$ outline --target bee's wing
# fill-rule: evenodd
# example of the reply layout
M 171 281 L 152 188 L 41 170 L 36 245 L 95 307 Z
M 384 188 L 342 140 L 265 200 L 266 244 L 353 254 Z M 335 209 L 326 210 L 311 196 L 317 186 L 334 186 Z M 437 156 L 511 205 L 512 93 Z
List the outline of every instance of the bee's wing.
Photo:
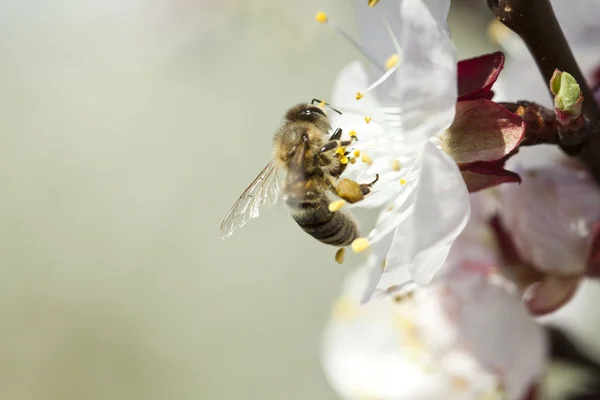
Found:
M 221 238 L 226 238 L 232 235 L 234 231 L 247 223 L 251 218 L 255 218 L 259 216 L 259 208 L 263 205 L 271 206 L 277 202 L 279 196 L 278 167 L 275 160 L 271 160 L 261 172 L 242 194 L 227 214 L 221 224 L 220 228 Z

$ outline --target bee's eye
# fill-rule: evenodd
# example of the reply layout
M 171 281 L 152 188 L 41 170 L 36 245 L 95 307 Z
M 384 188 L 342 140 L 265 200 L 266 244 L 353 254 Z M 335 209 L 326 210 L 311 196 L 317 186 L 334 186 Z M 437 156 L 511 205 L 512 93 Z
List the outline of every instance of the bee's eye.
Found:
M 306 115 L 308 116 L 316 114 L 321 114 L 319 115 L 325 116 L 325 113 L 320 108 L 314 107 L 309 107 L 311 108 L 307 108 L 302 111 L 301 112 L 302 115 Z

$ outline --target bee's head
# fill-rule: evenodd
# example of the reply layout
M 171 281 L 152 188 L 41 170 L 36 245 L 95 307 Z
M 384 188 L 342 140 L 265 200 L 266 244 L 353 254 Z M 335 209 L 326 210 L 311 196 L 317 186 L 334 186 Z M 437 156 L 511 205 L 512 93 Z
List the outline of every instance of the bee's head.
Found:
M 331 128 L 330 127 L 329 121 L 323 109 L 319 107 L 305 103 L 301 103 L 289 109 L 285 115 L 285 122 L 298 122 L 302 121 L 314 124 L 318 128 L 324 132 L 328 132 Z

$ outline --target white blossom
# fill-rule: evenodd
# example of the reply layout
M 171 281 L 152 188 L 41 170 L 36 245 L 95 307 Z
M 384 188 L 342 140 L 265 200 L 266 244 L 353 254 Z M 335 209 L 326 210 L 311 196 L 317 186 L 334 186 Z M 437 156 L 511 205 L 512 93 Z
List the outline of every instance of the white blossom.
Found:
M 465 263 L 452 270 L 444 281 L 401 294 L 374 299 L 360 306 L 359 301 L 364 285 L 364 269 L 351 276 L 342 295 L 334 305 L 330 322 L 324 334 L 323 349 L 323 365 L 331 385 L 346 400 L 375 399 L 379 400 L 470 399 L 521 399 L 535 386 L 542 371 L 546 355 L 545 338 L 541 329 L 525 311 L 513 285 L 494 272 L 494 268 L 486 263 Z
M 446 17 L 450 0 L 393 0 L 378 3 L 374 8 L 367 7 L 367 1 L 357 0 L 356 7 L 363 48 L 373 62 L 367 68 L 357 60 L 342 70 L 334 84 L 332 103 L 344 113 L 340 116 L 332 115 L 332 126 L 342 128 L 345 133 L 356 132 L 358 140 L 352 149 L 360 151 L 362 160 L 350 165 L 342 177 L 365 183 L 373 180 L 377 173 L 380 177 L 367 198 L 349 207 L 378 207 L 382 210 L 375 226 L 366 236 L 373 250 L 369 259 L 371 279 L 364 299 L 368 299 L 374 291 L 381 293 L 409 282 L 427 284 L 444 261 L 452 243 L 467 222 L 469 214 L 468 193 L 456 163 L 441 150 L 437 136 L 450 126 L 454 118 L 457 90 L 455 50 L 447 32 Z M 385 269 L 380 268 L 385 259 Z

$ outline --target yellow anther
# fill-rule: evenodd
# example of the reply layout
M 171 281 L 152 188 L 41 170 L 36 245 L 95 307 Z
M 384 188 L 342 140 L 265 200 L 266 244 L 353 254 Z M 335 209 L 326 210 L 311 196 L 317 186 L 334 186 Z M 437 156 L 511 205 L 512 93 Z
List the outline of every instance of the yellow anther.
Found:
M 349 132 L 349 136 L 352 138 L 356 138 L 357 134 L 356 131 L 353 130 Z
M 385 66 L 388 70 L 393 68 L 394 67 L 395 67 L 399 60 L 399 55 L 395 53 L 391 55 L 390 55 L 386 61 Z
M 356 100 L 359 100 L 363 98 L 364 97 L 364 93 L 362 92 L 357 92 L 356 95 Z
M 344 155 L 345 151 L 345 148 L 343 147 L 338 147 L 335 152 L 335 154 L 337 154 L 341 156 Z
M 356 158 L 354 157 L 350 157 L 349 160 L 350 164 L 355 164 L 356 160 Z
M 318 105 L 318 107 L 323 108 L 325 107 L 326 103 L 323 101 L 321 101 Z
M 452 384 L 455 390 L 462 393 L 466 391 L 468 388 L 468 381 L 463 377 L 457 376 L 455 376 L 451 378 L 452 380 Z
M 324 12 L 318 12 L 315 17 L 316 21 L 322 23 L 326 23 L 328 19 L 328 17 L 326 13 Z
M 340 163 L 346 165 L 344 164 L 348 164 L 349 160 L 349 158 L 345 156 L 341 156 L 340 159 Z
M 403 177 L 401 180 L 400 178 L 400 183 L 401 185 L 405 185 L 406 183 L 406 181 Z
M 343 200 L 332 201 L 334 202 L 329 203 L 328 207 L 330 212 L 335 212 L 340 210 L 346 203 L 346 201 L 342 199 Z
M 401 169 L 401 165 L 399 161 L 395 159 L 395 160 L 392 161 L 392 163 L 391 167 L 393 171 L 399 171 Z
M 368 249 L 370 247 L 370 243 L 368 239 L 364 238 L 358 238 L 353 241 L 351 245 L 352 249 L 355 253 L 359 253 L 364 251 Z
M 342 264 L 344 261 L 345 253 L 346 249 L 342 247 L 335 253 L 335 261 L 340 264 Z
M 370 123 L 372 118 L 367 116 L 365 116 L 364 119 L 367 124 Z
M 361 161 L 366 164 L 370 165 L 374 162 L 372 160 L 367 154 L 363 153 L 361 157 Z
M 373 7 L 380 1 L 378 0 L 368 0 L 368 5 L 369 7 Z
M 360 150 L 355 150 L 353 154 L 355 157 L 360 157 Z

